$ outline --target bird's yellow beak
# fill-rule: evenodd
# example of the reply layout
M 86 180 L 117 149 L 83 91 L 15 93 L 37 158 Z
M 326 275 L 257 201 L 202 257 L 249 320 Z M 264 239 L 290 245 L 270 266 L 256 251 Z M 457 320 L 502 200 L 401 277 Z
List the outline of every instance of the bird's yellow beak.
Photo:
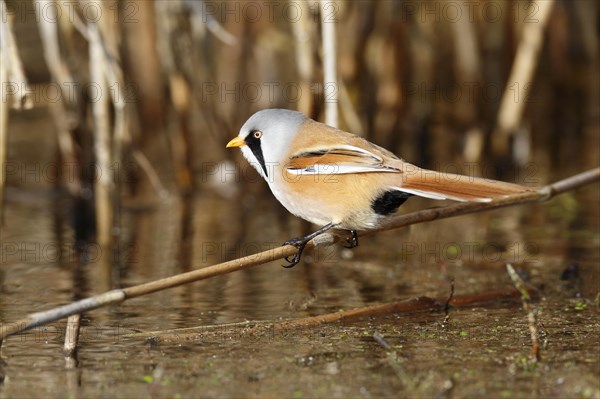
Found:
M 246 145 L 244 139 L 238 136 L 234 138 L 227 143 L 226 148 L 236 147 L 240 147 Z

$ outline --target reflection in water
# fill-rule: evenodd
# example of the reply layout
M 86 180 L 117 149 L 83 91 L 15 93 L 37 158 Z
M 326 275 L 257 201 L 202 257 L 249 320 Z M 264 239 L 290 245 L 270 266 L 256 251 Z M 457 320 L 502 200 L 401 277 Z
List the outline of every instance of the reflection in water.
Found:
M 307 253 L 301 265 L 287 271 L 277 262 L 134 299 L 118 306 L 96 310 L 84 315 L 79 369 L 56 372 L 63 360 L 61 353 L 63 322 L 51 326 L 53 333 L 37 330 L 6 340 L 3 351 L 12 373 L 19 374 L 20 385 L 29 381 L 32 386 L 51 381 L 60 396 L 85 396 L 85 392 L 111 392 L 104 383 L 113 379 L 136 380 L 151 372 L 148 365 L 164 362 L 168 370 L 196 362 L 197 370 L 204 370 L 211 355 L 224 360 L 233 351 L 243 357 L 248 349 L 240 337 L 223 337 L 223 341 L 184 344 L 181 352 L 174 346 L 166 348 L 167 358 L 135 341 L 122 338 L 125 333 L 257 320 L 272 320 L 301 317 L 421 295 L 447 295 L 451 276 L 455 277 L 457 294 L 497 289 L 510 285 L 504 266 L 508 261 L 527 271 L 534 286 L 543 287 L 546 296 L 560 302 L 542 313 L 551 326 L 560 326 L 562 315 L 553 315 L 553 310 L 573 306 L 568 302 L 573 294 L 558 278 L 569 262 L 580 262 L 583 297 L 592 300 L 598 289 L 597 268 L 599 260 L 596 195 L 575 195 L 581 205 L 570 219 L 563 220 L 551 211 L 561 202 L 531 205 L 431 223 L 363 238 L 361 246 L 349 252 L 338 246 Z M 28 249 L 55 243 L 58 248 L 73 246 L 74 233 L 58 209 L 57 198 L 36 196 L 28 201 L 8 201 L 3 247 L 15 242 L 18 250 L 3 254 L 0 272 L 0 321 L 14 320 L 27 313 L 95 294 L 111 286 L 101 264 L 120 255 L 121 265 L 114 285 L 128 286 L 176 274 L 273 247 L 296 233 L 275 223 L 278 208 L 253 204 L 262 211 L 260 216 L 239 210 L 238 203 L 203 193 L 137 207 L 130 204 L 124 207 L 120 251 L 89 257 L 89 264 L 81 256 L 53 257 L 40 251 L 35 257 Z M 435 315 L 353 323 L 366 330 L 403 327 L 386 338 L 394 344 L 407 346 L 403 358 L 435 365 L 449 343 L 445 341 L 419 341 L 439 333 L 431 329 L 439 319 Z M 316 338 L 330 345 L 340 333 L 325 327 L 296 336 L 257 342 L 263 362 L 278 362 L 283 352 L 293 359 L 299 353 L 312 353 Z M 490 322 L 489 330 L 512 326 L 527 327 L 518 310 L 501 308 L 498 312 L 488 309 L 456 311 L 452 319 L 457 337 Z M 364 346 L 364 342 L 350 333 L 350 341 L 330 350 L 362 358 L 369 352 L 351 348 Z M 239 232 L 240 211 L 247 216 L 251 230 Z M 136 384 L 120 383 L 137 395 L 142 392 Z M 451 343 L 457 348 L 474 346 L 473 341 Z M 429 205 L 417 202 L 407 207 L 406 212 Z M 11 383 L 3 384 L 0 391 L 13 393 Z M 224 362 L 221 370 L 236 372 Z M 513 349 L 499 345 L 497 351 Z
M 567 262 L 580 262 L 584 275 L 584 295 L 591 295 L 598 283 L 593 264 L 598 255 L 593 240 L 593 220 L 586 214 L 597 212 L 594 207 L 579 207 L 577 215 L 565 228 L 589 233 L 563 235 L 556 222 L 543 215 L 550 206 L 526 206 L 487 214 L 440 221 L 363 239 L 360 246 L 351 252 L 337 247 L 321 248 L 311 253 L 299 267 L 289 270 L 280 269 L 278 262 L 136 299 L 135 303 L 144 303 L 159 314 L 165 311 L 164 329 L 174 322 L 182 326 L 196 319 L 209 323 L 308 315 L 331 310 L 396 299 L 401 296 L 446 292 L 450 275 L 463 276 L 467 282 L 476 275 L 478 287 L 487 281 L 490 287 L 497 285 L 497 276 L 485 277 L 492 270 L 502 276 L 506 261 L 529 269 L 537 276 L 544 271 L 543 259 L 546 253 L 564 258 L 551 261 L 558 271 Z M 235 202 L 225 201 L 211 194 L 190 196 L 145 208 L 125 208 L 120 247 L 111 252 L 98 252 L 92 257 L 94 247 L 88 246 L 85 254 L 56 258 L 44 256 L 43 244 L 55 243 L 58 248 L 70 247 L 73 235 L 60 213 L 46 211 L 57 207 L 57 198 L 37 204 L 40 214 L 31 219 L 31 206 L 8 202 L 7 242 L 24 243 L 16 253 L 3 255 L 3 283 L 1 289 L 12 297 L 10 288 L 17 280 L 25 298 L 35 299 L 27 294 L 38 289 L 21 271 L 49 270 L 44 287 L 65 287 L 58 290 L 72 301 L 110 289 L 112 274 L 105 271 L 120 264 L 114 285 L 128 286 L 164 277 L 275 247 L 292 234 L 268 222 L 277 219 L 276 211 L 261 206 L 261 218 L 250 223 L 259 234 L 249 232 L 241 235 L 235 220 Z M 40 248 L 40 254 L 32 266 L 27 252 L 27 245 Z M 309 307 L 289 306 L 290 302 L 304 302 L 303 298 L 316 298 Z M 60 297 L 49 295 L 46 302 L 35 306 L 65 302 Z M 36 308 L 2 309 L 13 314 L 24 314 Z M 142 307 L 126 304 L 123 309 L 136 309 L 135 314 L 143 318 Z M 58 267 L 69 275 L 67 279 L 51 272 Z M 534 220 L 531 229 L 527 228 L 528 220 Z M 457 289 L 461 288 L 461 280 L 457 278 Z M 543 230 L 544 223 L 551 229 Z

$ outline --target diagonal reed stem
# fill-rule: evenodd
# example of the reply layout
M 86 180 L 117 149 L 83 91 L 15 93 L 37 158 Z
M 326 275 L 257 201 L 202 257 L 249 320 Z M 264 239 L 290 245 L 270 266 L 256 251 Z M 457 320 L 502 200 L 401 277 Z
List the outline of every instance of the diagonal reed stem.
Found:
M 113 290 L 49 310 L 31 314 L 20 320 L 12 323 L 0 324 L 0 340 L 14 334 L 76 314 L 95 309 L 108 305 L 120 303 L 128 299 L 148 294 L 189 283 L 260 265 L 295 254 L 296 248 L 292 246 L 283 246 L 277 248 L 215 265 L 139 285 L 126 288 Z M 488 203 L 462 203 L 441 208 L 424 210 L 393 218 L 391 222 L 381 229 L 366 232 L 362 235 L 373 234 L 378 231 L 388 230 L 419 223 L 456 216 L 536 201 L 546 201 L 557 195 L 600 180 L 600 167 L 598 167 L 527 193 L 508 196 Z M 331 244 L 341 238 L 337 237 L 324 241 L 317 237 L 310 243 L 314 246 Z

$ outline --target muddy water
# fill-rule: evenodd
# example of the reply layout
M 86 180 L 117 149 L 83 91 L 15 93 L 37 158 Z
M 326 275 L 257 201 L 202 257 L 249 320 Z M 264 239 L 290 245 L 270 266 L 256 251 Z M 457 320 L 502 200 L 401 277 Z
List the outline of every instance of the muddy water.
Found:
M 67 370 L 62 353 L 63 321 L 6 339 L 2 348 L 0 396 L 5 397 L 351 397 L 600 397 L 600 276 L 599 191 L 597 185 L 558 198 L 546 204 L 534 204 L 426 224 L 362 239 L 359 247 L 351 251 L 331 246 L 306 255 L 302 263 L 291 270 L 282 269 L 279 262 L 154 294 L 85 314 L 77 367 Z M 50 188 L 31 189 L 13 188 L 7 193 L 6 218 L 2 233 L 2 255 L 0 273 L 0 322 L 10 322 L 30 312 L 42 310 L 115 287 L 133 285 L 270 248 L 299 233 L 302 226 L 281 216 L 271 199 L 246 198 L 240 203 L 207 193 L 183 201 L 177 198 L 125 202 L 120 246 L 110 254 L 89 243 L 78 253 L 68 218 L 68 200 Z M 441 311 L 386 316 L 293 331 L 248 335 L 235 323 L 299 318 L 422 295 L 447 296 L 453 277 L 457 295 L 505 289 L 512 286 L 504 268 L 507 262 L 515 266 L 542 295 L 537 304 L 542 360 L 537 366 L 529 364 L 530 342 L 527 318 L 519 302 L 495 302 L 471 308 L 452 309 L 446 322 Z M 148 337 L 145 333 L 198 326 L 215 326 L 211 334 L 193 338 L 180 333 L 161 340 L 159 332 Z M 580 276 L 561 281 L 562 270 L 577 262 Z M 415 199 L 405 206 L 405 212 L 436 204 Z M 385 348 L 372 337 L 378 332 L 389 346 Z M 248 207 L 262 212 L 247 212 Z

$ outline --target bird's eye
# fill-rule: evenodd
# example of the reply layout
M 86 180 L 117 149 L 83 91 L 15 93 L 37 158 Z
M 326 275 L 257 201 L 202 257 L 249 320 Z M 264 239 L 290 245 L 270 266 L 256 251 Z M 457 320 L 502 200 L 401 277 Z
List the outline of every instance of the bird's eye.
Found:
M 256 139 L 260 139 L 262 137 L 263 133 L 260 131 L 254 131 L 253 133 L 253 137 Z

